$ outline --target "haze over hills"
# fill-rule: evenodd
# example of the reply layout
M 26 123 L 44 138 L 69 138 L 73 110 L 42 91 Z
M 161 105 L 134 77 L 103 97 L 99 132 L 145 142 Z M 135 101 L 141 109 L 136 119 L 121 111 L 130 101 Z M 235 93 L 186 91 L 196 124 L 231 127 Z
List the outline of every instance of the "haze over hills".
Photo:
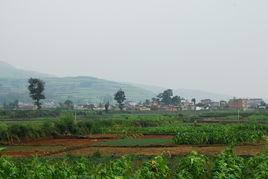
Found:
M 9 64 L 2 61 L 0 61 L 0 78 L 9 79 L 27 79 L 31 77 L 36 77 L 40 78 L 49 77 L 53 77 L 53 75 L 38 73 L 39 72 L 28 71 L 16 68 L 13 66 Z
M 27 82 L 28 78 L 33 77 L 40 78 L 46 82 L 46 89 L 45 93 L 48 100 L 54 100 L 57 102 L 62 102 L 68 99 L 72 100 L 76 103 L 98 103 L 102 102 L 107 99 L 112 100 L 114 94 L 117 90 L 122 89 L 126 92 L 127 100 L 138 102 L 150 99 L 165 89 L 164 87 L 159 87 L 143 85 L 123 83 L 110 81 L 91 77 L 80 76 L 76 77 L 56 77 L 48 74 L 44 74 L 36 72 L 23 70 L 14 67 L 4 62 L 0 62 L 0 103 L 13 101 L 17 99 L 23 102 L 31 102 L 31 100 L 28 96 L 27 86 Z M 221 95 L 215 94 L 198 90 L 178 89 L 174 90 L 174 94 L 190 99 L 194 97 L 199 100 L 206 98 L 210 98 L 214 100 L 218 100 L 227 99 L 231 96 Z
M 186 89 L 180 88 L 182 89 L 173 89 L 174 96 L 175 95 L 177 95 L 185 98 L 191 100 L 192 98 L 196 98 L 197 101 L 199 101 L 202 99 L 211 99 L 217 101 L 223 100 L 227 100 L 233 98 L 233 96 L 226 95 L 203 91 L 203 90 Z M 139 84 L 135 84 L 135 85 L 147 90 L 151 91 L 156 94 L 158 94 L 167 88 L 156 86 L 152 86 Z

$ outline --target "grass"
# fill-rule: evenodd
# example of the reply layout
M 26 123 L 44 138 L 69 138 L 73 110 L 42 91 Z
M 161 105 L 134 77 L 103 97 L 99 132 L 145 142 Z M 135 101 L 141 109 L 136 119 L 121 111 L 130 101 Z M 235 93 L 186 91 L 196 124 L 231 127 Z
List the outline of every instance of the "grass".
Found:
M 153 139 L 143 139 L 139 138 L 135 139 L 127 138 L 123 138 L 125 139 L 114 140 L 116 141 L 103 142 L 97 145 L 99 146 L 103 146 L 120 147 L 135 147 L 135 146 L 139 147 L 156 146 L 163 146 L 167 144 L 172 144 L 172 139 L 155 138 Z

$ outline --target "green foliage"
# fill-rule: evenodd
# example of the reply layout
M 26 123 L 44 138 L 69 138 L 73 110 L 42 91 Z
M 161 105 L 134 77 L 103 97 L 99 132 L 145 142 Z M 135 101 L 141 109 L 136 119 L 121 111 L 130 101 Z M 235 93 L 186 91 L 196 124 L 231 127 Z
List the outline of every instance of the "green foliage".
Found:
M 177 177 L 178 178 L 182 179 L 185 178 L 197 179 L 206 178 L 206 175 L 208 171 L 207 166 L 208 166 L 206 157 L 197 153 L 198 152 L 193 152 L 191 153 L 180 161 L 178 166 Z
M 15 164 L 9 159 L 4 157 L 1 157 L 0 160 L 0 178 L 18 178 L 19 176 L 19 170 Z
M 8 129 L 8 125 L 4 123 L 0 122 L 0 141 L 2 141 L 6 140 L 9 136 Z
M 266 132 L 267 131 L 260 126 L 237 125 L 236 126 L 232 125 L 204 125 L 200 126 L 183 126 L 185 127 L 180 129 L 178 133 L 174 139 L 175 144 L 197 144 L 195 145 L 204 144 L 237 144 L 249 142 L 252 143 L 252 142 L 256 142 L 262 139 Z
M 28 81 L 29 84 L 28 88 L 30 95 L 30 97 L 34 100 L 34 104 L 36 105 L 38 109 L 41 109 L 41 105 L 40 100 L 45 99 L 44 91 L 45 89 L 45 82 L 42 81 L 42 80 L 34 78 L 30 78 Z
M 168 89 L 164 91 L 162 92 L 164 93 L 161 93 L 158 95 L 156 100 L 157 100 L 167 105 L 180 105 L 181 103 L 182 98 L 178 96 L 173 96 L 173 91 L 172 89 Z
M 137 178 L 150 179 L 162 179 L 169 178 L 169 173 L 170 171 L 166 161 L 162 156 L 158 156 L 154 158 L 154 159 L 147 162 L 143 164 L 139 170 L 137 170 L 136 174 Z
M 114 160 L 110 162 L 104 167 L 99 171 L 99 175 L 103 178 L 108 178 L 106 179 L 113 178 L 121 178 L 132 175 L 131 174 L 132 168 L 130 157 L 125 156 L 120 159 L 116 160 Z
M 265 153 L 256 156 L 250 159 L 247 163 L 247 165 L 245 173 L 245 178 L 250 178 L 259 179 L 268 178 L 268 157 L 267 153 Z
M 268 120 L 268 116 L 266 115 L 252 115 L 247 118 L 251 121 L 267 121 Z
M 76 123 L 74 119 L 74 117 L 71 113 L 67 113 L 62 115 L 61 115 L 59 119 L 59 120 L 56 121 L 55 126 L 60 134 L 66 134 L 64 135 L 71 134 L 77 134 L 79 129 L 77 127 Z
M 213 172 L 212 174 L 214 179 L 230 179 L 230 178 L 234 179 L 238 179 L 242 178 L 243 174 L 243 171 L 245 167 L 243 158 L 239 157 L 234 155 L 232 149 L 226 149 L 224 152 L 217 157 L 213 168 Z
M 116 100 L 119 105 L 119 108 L 122 110 L 124 106 L 123 102 L 126 100 L 125 92 L 124 91 L 120 89 L 119 92 L 118 90 L 114 96 L 114 100 Z
M 219 179 L 238 179 L 242 178 L 249 179 L 260 179 L 268 177 L 268 154 L 264 153 L 254 157 L 246 157 L 244 158 L 234 155 L 231 149 L 228 149 L 216 157 L 206 157 L 200 154 L 193 152 L 186 156 L 178 159 L 172 157 L 167 160 L 161 156 L 156 156 L 149 160 L 147 157 L 137 156 L 124 156 L 119 158 L 94 156 L 95 157 L 81 158 L 70 157 L 66 158 L 37 158 L 39 157 L 18 159 L 12 158 L 0 157 L 0 178 L 20 178 L 24 179 L 33 178 L 40 178 L 67 179 L 71 178 L 75 179 L 80 178 L 103 178 L 105 179 L 116 178 L 163 179 L 168 178 L 191 179 L 204 179 L 208 178 Z
M 164 146 L 166 144 L 172 143 L 172 139 L 161 139 L 157 138 L 155 139 L 151 139 L 133 138 L 126 138 L 117 140 L 113 141 L 105 142 L 98 144 L 101 146 L 118 146 L 123 147 L 140 146 Z

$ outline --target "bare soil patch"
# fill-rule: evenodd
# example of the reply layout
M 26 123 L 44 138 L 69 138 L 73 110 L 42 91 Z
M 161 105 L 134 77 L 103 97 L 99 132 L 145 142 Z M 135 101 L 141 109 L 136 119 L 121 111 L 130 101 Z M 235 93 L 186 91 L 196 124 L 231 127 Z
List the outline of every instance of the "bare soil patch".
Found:
M 96 153 L 96 152 L 102 155 L 127 155 L 131 154 L 136 155 L 148 155 L 146 156 L 166 154 L 173 155 L 184 155 L 194 151 L 207 155 L 213 155 L 221 153 L 227 147 L 223 145 L 216 145 L 194 146 L 189 145 L 175 146 L 170 145 L 158 146 L 136 147 L 117 147 L 101 146 L 95 145 L 102 142 L 110 141 L 114 141 L 120 138 L 119 136 L 111 134 L 106 134 L 104 135 L 94 135 L 86 136 L 82 138 L 71 138 L 71 137 L 59 139 L 43 139 L 35 141 L 26 142 L 20 145 L 7 146 L 7 150 L 2 152 L 1 154 L 16 157 L 29 157 L 38 155 L 39 156 L 62 156 L 67 154 L 77 156 L 83 156 L 92 155 Z M 246 145 L 240 145 L 235 147 L 234 150 L 237 155 L 243 155 L 248 156 L 255 155 L 262 152 L 265 147 L 265 144 L 254 144 L 250 145 L 244 144 Z M 170 139 L 174 137 L 170 135 L 144 135 L 137 137 L 143 139 Z
M 117 139 L 117 136 L 115 135 L 109 134 L 101 135 L 103 134 L 99 134 L 97 135 L 91 135 L 81 138 L 71 137 L 64 137 L 53 139 L 42 139 L 34 141 L 25 142 L 21 145 L 34 146 L 46 145 L 53 146 L 67 146 L 65 147 L 72 146 L 91 145 L 100 142 L 102 142 Z
M 178 146 L 176 147 L 91 147 L 78 150 L 71 151 L 68 153 L 75 156 L 82 155 L 92 155 L 97 152 L 101 154 L 102 155 L 127 155 L 131 154 L 136 155 L 146 155 L 148 156 L 165 154 L 174 155 L 185 155 L 191 152 L 192 151 L 196 151 L 203 154 L 208 155 L 214 155 L 223 152 L 226 147 L 227 146 L 209 146 L 205 147 L 191 146 Z M 251 145 L 249 146 L 237 146 L 234 150 L 237 155 L 241 155 L 250 156 L 255 155 L 261 152 L 262 152 L 263 146 L 261 145 Z

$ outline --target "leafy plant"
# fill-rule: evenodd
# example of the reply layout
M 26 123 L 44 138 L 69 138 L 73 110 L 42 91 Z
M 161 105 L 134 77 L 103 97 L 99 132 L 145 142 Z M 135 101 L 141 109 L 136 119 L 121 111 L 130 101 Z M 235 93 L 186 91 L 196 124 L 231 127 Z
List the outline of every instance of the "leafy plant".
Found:
M 170 171 L 168 166 L 165 160 L 162 156 L 158 156 L 153 159 L 143 164 L 139 170 L 137 171 L 135 176 L 139 177 L 137 178 L 150 179 L 162 179 L 169 178 L 169 171 Z
M 230 148 L 227 149 L 217 157 L 213 168 L 212 174 L 213 178 L 218 179 L 230 179 L 230 178 L 234 179 L 238 179 L 242 178 L 243 174 L 244 167 L 245 167 L 243 158 L 236 156 L 233 154 L 233 150 Z
M 205 178 L 207 174 L 208 170 L 207 160 L 206 157 L 196 152 L 191 152 L 191 153 L 180 161 L 178 166 L 177 173 L 177 177 L 180 178 L 191 178 L 196 179 Z

